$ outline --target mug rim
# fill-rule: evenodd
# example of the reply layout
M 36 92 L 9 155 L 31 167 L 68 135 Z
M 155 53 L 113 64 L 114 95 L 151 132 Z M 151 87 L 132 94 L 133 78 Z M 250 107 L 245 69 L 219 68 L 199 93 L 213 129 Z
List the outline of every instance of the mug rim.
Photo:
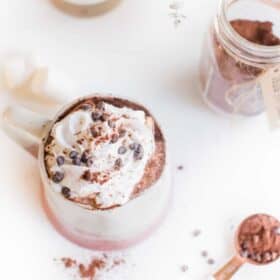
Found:
M 151 185 L 143 191 L 137 196 L 128 200 L 125 204 L 109 209 L 93 209 L 83 204 L 71 201 L 67 199 L 61 195 L 60 197 L 66 201 L 83 209 L 92 212 L 100 212 L 105 213 L 111 212 L 123 207 L 131 202 L 140 198 L 148 193 L 152 191 L 157 184 L 164 176 L 169 170 L 169 159 L 166 138 L 161 126 L 151 112 L 149 108 L 141 103 L 132 99 L 108 93 L 95 93 L 76 98 L 62 106 L 55 115 L 48 123 L 45 128 L 43 135 L 40 140 L 38 152 L 38 157 L 40 173 L 44 188 L 47 184 L 51 192 L 58 194 L 58 193 L 54 191 L 49 182 L 49 176 L 48 178 L 44 157 L 45 149 L 45 145 L 48 139 L 49 134 L 51 130 L 54 125 L 66 112 L 81 101 L 96 97 L 105 98 L 115 98 L 121 100 L 126 100 L 142 107 L 149 112 L 150 116 L 152 117 L 161 133 L 164 141 L 165 159 L 164 166 L 160 175 L 158 179 Z

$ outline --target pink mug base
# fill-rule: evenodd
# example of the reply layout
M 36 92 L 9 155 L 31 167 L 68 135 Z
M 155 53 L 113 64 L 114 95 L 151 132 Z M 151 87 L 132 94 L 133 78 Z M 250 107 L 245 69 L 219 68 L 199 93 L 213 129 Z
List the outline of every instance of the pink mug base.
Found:
M 51 223 L 56 230 L 63 236 L 70 241 L 80 246 L 88 249 L 104 251 L 109 251 L 125 249 L 133 246 L 143 241 L 149 237 L 153 233 L 158 229 L 165 219 L 168 213 L 168 207 L 165 208 L 159 218 L 148 228 L 145 231 L 130 239 L 115 241 L 109 240 L 93 239 L 89 239 L 84 237 L 78 236 L 70 231 L 64 226 L 62 224 L 57 218 L 51 210 L 45 198 L 43 193 L 42 198 L 43 207 L 48 218 Z M 167 206 L 170 204 L 168 202 Z

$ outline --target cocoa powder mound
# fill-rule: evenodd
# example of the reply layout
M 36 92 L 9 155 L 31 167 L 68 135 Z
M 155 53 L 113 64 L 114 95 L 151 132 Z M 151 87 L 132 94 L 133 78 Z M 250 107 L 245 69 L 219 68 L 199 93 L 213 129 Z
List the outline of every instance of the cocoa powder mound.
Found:
M 255 21 L 239 19 L 231 21 L 231 24 L 234 29 L 240 36 L 253 43 L 266 46 L 275 46 L 280 45 L 280 38 L 273 34 L 273 23 L 271 22 L 267 22 Z
M 250 260 L 256 263 L 261 264 L 265 264 L 276 260 L 280 255 L 280 224 L 278 220 L 270 216 L 262 214 L 258 214 L 250 217 L 244 221 L 241 225 L 238 236 L 239 252 L 242 257 Z
M 231 81 L 238 83 L 249 81 L 260 75 L 264 71 L 260 68 L 259 68 L 245 64 L 244 62 L 237 60 L 226 51 L 220 42 L 217 36 L 214 33 L 214 49 L 217 63 L 221 74 L 226 80 Z M 254 21 L 241 19 L 237 19 L 230 22 L 231 25 L 236 32 L 245 39 L 252 43 L 253 43 L 265 46 L 275 46 L 280 45 L 280 38 L 273 34 L 273 22 L 268 22 Z

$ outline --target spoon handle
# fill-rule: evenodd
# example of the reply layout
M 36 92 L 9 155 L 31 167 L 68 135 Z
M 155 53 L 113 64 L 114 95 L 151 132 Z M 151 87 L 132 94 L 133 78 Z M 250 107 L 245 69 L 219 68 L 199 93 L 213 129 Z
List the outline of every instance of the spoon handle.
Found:
M 217 272 L 213 275 L 214 279 L 217 280 L 229 280 L 238 270 L 244 263 L 244 262 L 240 257 L 236 256 L 235 256 L 223 267 Z

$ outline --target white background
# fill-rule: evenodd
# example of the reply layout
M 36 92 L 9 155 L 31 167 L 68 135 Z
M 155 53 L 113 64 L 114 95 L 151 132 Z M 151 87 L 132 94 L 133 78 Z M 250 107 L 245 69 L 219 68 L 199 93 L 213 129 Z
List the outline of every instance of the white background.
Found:
M 234 254 L 232 242 L 234 231 L 239 222 L 248 215 L 257 212 L 266 212 L 280 218 L 279 163 L 280 150 L 279 133 L 269 131 L 265 116 L 244 120 L 226 119 L 211 112 L 201 101 L 197 71 L 203 36 L 211 16 L 216 12 L 217 0 L 185 1 L 184 12 L 188 18 L 178 28 L 174 28 L 170 13 L 168 0 L 125 0 L 118 8 L 102 17 L 91 19 L 79 19 L 66 16 L 56 9 L 46 0 L 0 0 L 0 51 L 19 50 L 35 53 L 50 65 L 64 71 L 79 83 L 80 90 L 76 95 L 83 95 L 96 91 L 109 92 L 136 98 L 151 108 L 164 127 L 170 146 L 173 163 L 174 189 L 174 202 L 167 219 L 159 231 L 144 243 L 123 253 L 127 264 L 106 275 L 101 275 L 100 279 L 136 280 L 173 279 L 205 279 Z M 0 261 L 1 265 L 0 279 L 16 280 L 21 279 L 60 280 L 73 279 L 52 259 L 63 257 L 86 258 L 96 253 L 79 248 L 67 241 L 56 232 L 49 223 L 40 205 L 40 181 L 36 161 L 1 133 L 0 158 Z M 264 267 L 244 266 L 234 279 L 274 280 L 279 278 L 279 263 Z M 205 248 L 215 260 L 215 265 L 209 266 L 200 254 Z M 193 238 L 191 232 L 197 228 L 202 230 L 201 236 Z M 180 272 L 180 265 L 189 265 L 189 271 L 185 273 Z M 175 168 L 181 164 L 185 166 L 182 172 Z

